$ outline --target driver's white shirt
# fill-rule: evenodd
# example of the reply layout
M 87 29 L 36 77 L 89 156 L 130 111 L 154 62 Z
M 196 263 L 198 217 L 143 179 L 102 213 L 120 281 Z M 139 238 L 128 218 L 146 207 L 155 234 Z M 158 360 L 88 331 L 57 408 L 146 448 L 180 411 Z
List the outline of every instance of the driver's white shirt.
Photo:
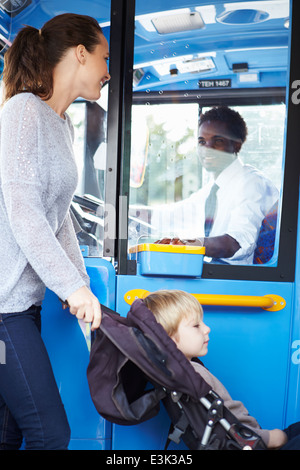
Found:
M 227 234 L 234 238 L 240 245 L 240 249 L 230 258 L 223 259 L 230 264 L 252 264 L 255 247 L 262 221 L 278 199 L 280 193 L 270 180 L 265 177 L 260 171 L 249 165 L 245 164 L 237 157 L 216 179 L 203 187 L 188 198 L 179 202 L 157 208 L 153 211 L 152 222 L 162 236 L 178 236 L 182 238 L 193 238 L 204 237 L 204 224 L 205 218 L 204 211 L 205 201 L 213 184 L 216 183 L 219 187 L 217 194 L 217 207 L 213 226 L 210 235 L 212 237 Z

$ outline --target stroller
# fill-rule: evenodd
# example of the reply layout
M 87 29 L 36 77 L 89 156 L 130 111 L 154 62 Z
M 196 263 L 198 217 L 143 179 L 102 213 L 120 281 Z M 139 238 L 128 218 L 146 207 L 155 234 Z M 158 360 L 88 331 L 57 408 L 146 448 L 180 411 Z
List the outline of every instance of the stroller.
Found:
M 100 327 L 94 334 L 87 374 L 91 396 L 96 409 L 101 416 L 111 422 L 123 425 L 134 425 L 146 421 L 159 413 L 160 403 L 164 405 L 171 421 L 170 431 L 165 448 L 173 441 L 178 444 L 181 439 L 190 450 L 262 450 L 266 448 L 261 438 L 254 432 L 239 422 L 231 412 L 224 406 L 223 401 L 200 376 L 171 339 L 140 298 L 133 302 L 127 317 L 123 317 L 104 306 L 102 308 L 103 315 Z

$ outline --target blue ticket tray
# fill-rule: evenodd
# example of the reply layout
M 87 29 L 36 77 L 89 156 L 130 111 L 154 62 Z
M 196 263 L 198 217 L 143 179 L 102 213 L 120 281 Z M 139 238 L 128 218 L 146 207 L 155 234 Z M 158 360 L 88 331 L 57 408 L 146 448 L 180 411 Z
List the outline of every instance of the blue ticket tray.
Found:
M 144 243 L 130 248 L 129 252 L 130 258 L 137 261 L 137 274 L 144 276 L 168 276 L 201 277 L 203 265 L 203 259 L 205 252 L 205 247 L 201 246 L 177 245 L 167 245 L 151 243 Z

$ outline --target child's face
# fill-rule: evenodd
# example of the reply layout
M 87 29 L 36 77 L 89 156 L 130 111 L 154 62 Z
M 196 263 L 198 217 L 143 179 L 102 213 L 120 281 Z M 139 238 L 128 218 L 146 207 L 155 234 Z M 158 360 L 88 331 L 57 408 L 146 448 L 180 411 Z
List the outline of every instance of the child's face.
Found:
M 175 342 L 177 346 L 186 357 L 189 361 L 194 357 L 203 356 L 207 354 L 210 329 L 203 321 L 192 316 L 182 319 L 179 325 L 177 332 L 173 335 L 171 337 Z

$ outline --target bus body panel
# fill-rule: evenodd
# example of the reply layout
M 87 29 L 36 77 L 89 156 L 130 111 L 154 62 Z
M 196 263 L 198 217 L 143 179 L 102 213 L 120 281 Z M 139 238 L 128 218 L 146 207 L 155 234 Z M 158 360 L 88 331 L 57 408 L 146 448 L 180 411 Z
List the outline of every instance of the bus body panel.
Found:
M 130 307 L 125 300 L 132 287 L 152 292 L 161 289 L 180 289 L 190 293 L 244 295 L 264 296 L 275 292 L 286 300 L 286 306 L 280 311 L 272 312 L 257 308 L 224 307 L 204 306 L 204 321 L 211 329 L 208 355 L 202 359 L 210 371 L 220 379 L 227 388 L 233 399 L 242 400 L 251 415 L 256 417 L 262 427 L 271 428 L 285 426 L 285 416 L 287 381 L 287 371 L 289 367 L 290 357 L 289 343 L 291 318 L 293 310 L 293 295 L 294 289 L 292 283 L 250 282 L 196 279 L 147 277 L 139 276 L 117 276 L 117 311 L 125 315 Z M 125 430 L 117 425 L 113 432 L 113 448 L 122 449 L 124 445 L 135 446 L 125 448 L 135 448 L 139 441 L 152 445 L 163 440 L 163 435 L 159 440 L 157 435 L 159 428 L 164 436 L 168 426 L 159 420 L 159 426 L 155 425 L 155 433 L 148 434 L 150 427 L 144 424 Z M 145 431 L 145 440 L 140 436 Z
M 81 326 L 75 317 L 70 314 L 68 309 L 63 311 L 61 301 L 48 289 L 42 307 L 42 334 L 52 365 L 54 373 L 71 428 L 71 436 L 70 449 L 91 449 L 106 450 L 111 448 L 111 424 L 99 416 L 91 400 L 86 373 L 89 360 L 89 346 L 90 336 L 88 330 Z M 112 266 L 108 261 L 97 258 L 85 258 L 88 273 L 91 277 L 91 287 L 101 303 L 113 309 L 115 305 L 115 272 Z

